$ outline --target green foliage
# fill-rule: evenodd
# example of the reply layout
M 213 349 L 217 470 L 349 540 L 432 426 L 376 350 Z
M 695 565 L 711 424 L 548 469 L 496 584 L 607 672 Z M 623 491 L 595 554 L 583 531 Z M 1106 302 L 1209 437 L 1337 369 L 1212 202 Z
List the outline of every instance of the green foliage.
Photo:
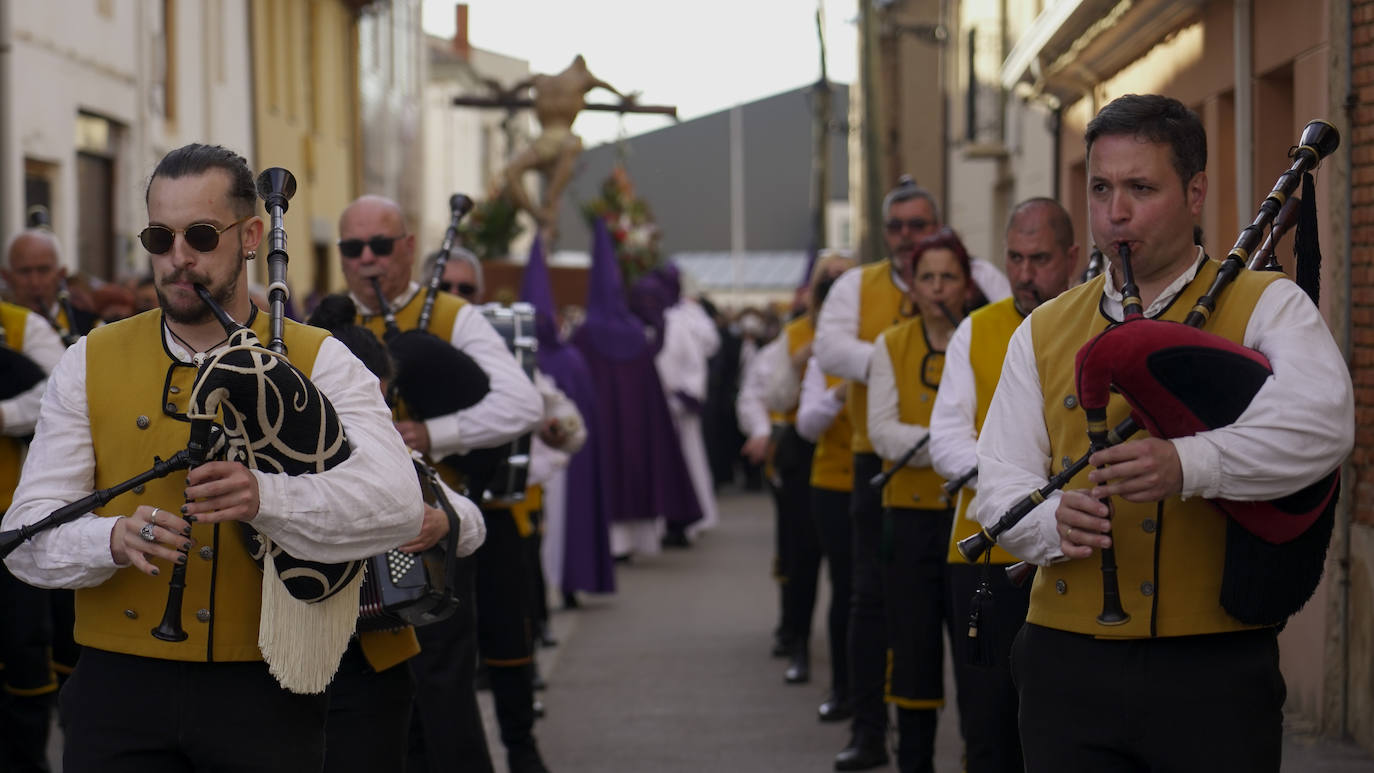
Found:
M 511 242 L 525 230 L 517 218 L 519 210 L 516 205 L 505 196 L 498 193 L 479 201 L 460 226 L 459 238 L 462 245 L 483 261 L 508 256 Z
M 629 287 L 636 279 L 656 268 L 660 264 L 659 243 L 660 233 L 648 204 L 638 197 L 624 167 L 617 164 L 601 186 L 601 196 L 583 204 L 582 209 L 590 227 L 599 219 L 604 221 L 614 244 L 624 286 Z

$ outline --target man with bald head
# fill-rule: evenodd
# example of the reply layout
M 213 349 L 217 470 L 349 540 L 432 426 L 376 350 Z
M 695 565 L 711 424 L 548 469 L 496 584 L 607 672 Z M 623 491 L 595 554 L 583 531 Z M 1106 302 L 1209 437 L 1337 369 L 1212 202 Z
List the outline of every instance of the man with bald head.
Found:
M 21 233 L 12 240 L 6 254 L 6 265 L 0 272 L 9 287 L 14 302 L 41 315 L 65 338 L 74 338 L 89 332 L 96 320 L 95 315 L 79 310 L 73 310 L 74 319 L 69 319 L 67 312 L 59 302 L 59 290 L 67 275 L 66 268 L 60 265 L 60 251 L 58 243 L 52 232 L 44 228 L 32 228 Z
M 6 569 L 0 568 L 0 649 L 0 662 L 4 662 L 4 689 L 0 696 L 6 721 L 0 724 L 0 769 L 46 769 L 46 750 L 53 696 L 57 689 L 49 651 L 55 634 L 49 616 L 50 592 L 21 583 Z M 42 378 L 27 388 L 0 401 L 0 512 L 9 507 L 27 445 L 19 438 L 33 433 L 46 380 Z M 64 347 L 51 326 L 38 313 L 16 304 L 0 302 L 0 342 L 7 350 L 0 357 L 23 356 L 37 364 L 45 376 L 63 355 Z M 56 264 L 56 245 L 47 231 L 32 230 L 21 233 L 10 242 L 8 255 L 48 255 Z
M 1011 336 L 1026 316 L 1067 289 L 1079 255 L 1070 216 L 1056 200 L 1039 197 L 1020 202 L 1012 211 L 1005 233 L 1005 267 L 1013 295 L 974 311 L 959 324 L 948 345 L 940 385 L 931 414 L 929 451 L 933 468 L 944 480 L 955 480 L 977 465 L 976 441 L 994 393 Z M 1010 644 L 1025 619 L 1029 598 L 1029 586 L 1016 587 L 1001 571 L 986 572 L 982 567 L 968 564 L 952 545 L 979 530 L 971 501 L 978 482 L 975 477 L 958 503 L 946 568 L 947 612 L 945 617 L 954 651 L 953 659 L 967 773 L 998 773 L 1022 770 L 1023 764 L 1017 726 L 1017 698 L 1010 674 Z M 986 576 L 997 604 L 984 607 L 979 621 L 981 641 L 989 667 L 972 666 L 966 652 L 974 641 L 966 635 L 973 593 Z M 1016 560 L 998 547 L 991 563 L 1006 565 Z
M 416 678 L 416 721 L 420 742 L 411 746 L 410 770 L 490 769 L 489 761 L 473 688 L 478 639 L 487 668 L 512 772 L 544 770 L 533 735 L 532 651 L 521 605 L 501 606 L 478 621 L 473 618 L 471 566 L 459 580 L 460 611 L 448 620 L 417 629 L 423 651 L 410 661 Z M 440 460 L 502 445 L 534 429 L 541 420 L 543 401 L 500 337 L 476 307 L 454 294 L 439 292 L 426 329 L 470 357 L 487 374 L 491 389 L 476 405 L 445 415 L 395 422 L 408 446 L 429 456 L 447 479 L 458 482 L 458 470 Z M 351 203 L 340 216 L 338 245 L 347 287 L 360 312 L 359 323 L 384 336 L 383 310 L 390 308 L 401 331 L 417 328 L 426 292 L 414 279 L 416 241 L 398 204 L 384 197 L 367 194 Z M 520 543 L 514 520 L 487 512 L 487 541 L 481 551 L 499 551 L 505 543 Z M 517 598 L 524 578 L 517 576 L 504 583 Z M 483 567 L 479 560 L 477 588 L 484 588 Z M 416 365 L 399 362 L 399 371 Z

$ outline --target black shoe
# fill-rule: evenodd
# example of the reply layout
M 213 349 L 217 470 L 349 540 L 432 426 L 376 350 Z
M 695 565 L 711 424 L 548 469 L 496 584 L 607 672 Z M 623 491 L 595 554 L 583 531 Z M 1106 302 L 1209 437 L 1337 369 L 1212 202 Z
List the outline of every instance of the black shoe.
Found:
M 568 590 L 562 591 L 563 599 L 563 609 L 576 609 L 580 607 L 580 602 L 576 591 Z
M 809 653 L 806 644 L 800 644 L 795 647 L 791 657 L 791 661 L 784 674 L 784 681 L 789 684 L 803 684 L 809 682 Z
M 838 771 L 848 771 L 867 770 L 887 765 L 889 760 L 888 754 L 881 740 L 860 741 L 856 739 L 852 744 L 837 754 L 834 761 L 834 769 Z
M 661 539 L 661 546 L 664 548 L 681 548 L 683 549 L 691 547 L 691 542 L 684 531 L 673 530 L 665 533 Z
M 833 695 L 818 707 L 818 717 L 821 722 L 838 722 L 850 719 L 853 715 L 852 708 L 847 698 Z

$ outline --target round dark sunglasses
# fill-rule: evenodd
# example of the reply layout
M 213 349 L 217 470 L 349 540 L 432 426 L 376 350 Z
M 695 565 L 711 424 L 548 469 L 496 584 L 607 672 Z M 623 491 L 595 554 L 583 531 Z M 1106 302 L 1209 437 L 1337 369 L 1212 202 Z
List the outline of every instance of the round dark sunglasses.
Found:
M 187 244 L 198 252 L 205 253 L 212 252 L 218 245 L 222 233 L 251 219 L 252 214 L 220 228 L 208 223 L 195 223 L 180 231 L 160 225 L 150 225 L 138 234 L 141 243 L 148 253 L 158 255 L 166 254 L 172 247 L 177 233 L 182 233 Z
M 445 292 L 453 293 L 465 298 L 470 298 L 476 294 L 477 288 L 475 284 L 464 282 L 453 283 L 446 281 L 442 281 L 439 285 L 439 289 Z
M 392 237 L 374 236 L 368 239 L 346 239 L 336 242 L 342 257 L 353 259 L 361 256 L 364 246 L 368 246 L 377 257 L 384 257 L 390 255 L 394 248 L 395 242 L 404 236 Z

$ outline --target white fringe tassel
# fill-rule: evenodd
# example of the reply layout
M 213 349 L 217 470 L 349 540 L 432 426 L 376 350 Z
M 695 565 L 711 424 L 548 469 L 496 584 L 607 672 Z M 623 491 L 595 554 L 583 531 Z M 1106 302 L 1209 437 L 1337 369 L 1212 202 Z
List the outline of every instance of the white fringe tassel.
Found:
M 278 576 L 271 554 L 271 546 L 267 544 L 263 564 L 261 611 L 258 645 L 270 672 L 286 690 L 300 694 L 317 694 L 323 692 L 334 676 L 356 627 L 363 571 L 359 573 L 347 586 L 329 598 L 317 603 L 307 603 L 291 596 Z

